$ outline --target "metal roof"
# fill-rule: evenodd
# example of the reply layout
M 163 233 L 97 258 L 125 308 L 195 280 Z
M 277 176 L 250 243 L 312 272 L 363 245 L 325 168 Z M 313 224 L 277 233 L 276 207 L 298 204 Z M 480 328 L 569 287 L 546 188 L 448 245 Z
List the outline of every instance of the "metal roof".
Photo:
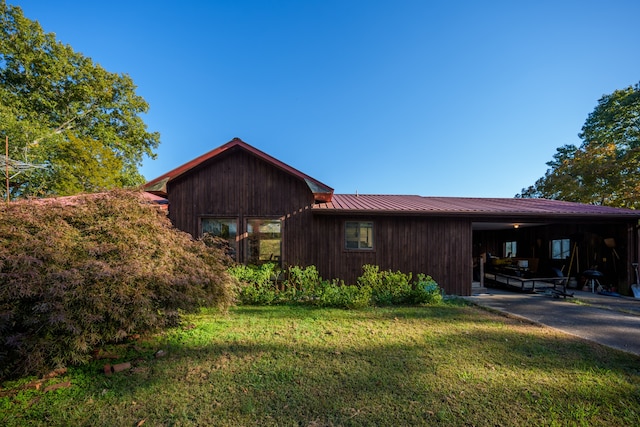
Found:
M 204 162 L 217 156 L 231 149 L 238 147 L 256 156 L 278 168 L 297 177 L 306 182 L 317 201 L 330 201 L 333 194 L 332 188 L 284 163 L 255 148 L 238 138 L 235 138 L 227 143 L 184 164 L 146 183 L 144 187 L 145 191 L 164 197 L 167 197 L 167 183 L 190 171 Z
M 417 195 L 381 195 L 333 194 L 334 189 L 253 147 L 237 137 L 227 143 L 178 167 L 171 171 L 148 182 L 144 187 L 147 192 L 166 197 L 168 182 L 185 174 L 205 162 L 231 149 L 240 148 L 256 156 L 278 168 L 305 181 L 317 201 L 311 208 L 314 213 L 327 214 L 408 215 L 431 216 L 458 216 L 471 218 L 477 221 L 490 221 L 496 218 L 518 218 L 531 219 L 536 222 L 551 218 L 615 219 L 640 220 L 640 210 L 636 210 L 545 199 L 507 198 L 426 197 Z
M 330 202 L 313 205 L 313 212 L 318 213 L 335 214 L 339 213 L 358 214 L 389 214 L 484 217 L 491 216 L 549 217 L 601 217 L 640 219 L 640 211 L 636 210 L 545 199 L 525 198 L 476 198 L 454 197 L 427 197 L 415 195 L 371 195 L 349 194 L 334 194 Z

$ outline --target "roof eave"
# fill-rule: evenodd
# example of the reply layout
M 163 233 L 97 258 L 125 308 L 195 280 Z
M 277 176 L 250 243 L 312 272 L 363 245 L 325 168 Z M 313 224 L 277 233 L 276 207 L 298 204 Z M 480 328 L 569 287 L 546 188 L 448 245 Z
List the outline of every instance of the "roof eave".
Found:
M 621 214 L 573 213 L 543 213 L 521 212 L 469 212 L 431 211 L 409 210 L 405 211 L 389 210 L 355 209 L 340 209 L 314 206 L 312 210 L 313 214 L 326 215 L 338 215 L 343 216 L 347 215 L 388 216 L 440 217 L 468 218 L 473 220 L 480 219 L 496 219 L 500 218 L 519 219 L 538 219 L 542 221 L 548 221 L 549 219 L 566 220 L 591 220 L 595 221 L 600 220 L 623 221 L 640 221 L 640 215 Z

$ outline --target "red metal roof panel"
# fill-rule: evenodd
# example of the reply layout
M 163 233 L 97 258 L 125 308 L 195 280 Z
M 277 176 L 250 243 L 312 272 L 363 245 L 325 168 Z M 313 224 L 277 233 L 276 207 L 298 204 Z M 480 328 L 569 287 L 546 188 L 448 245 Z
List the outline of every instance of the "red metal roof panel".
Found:
M 431 197 L 426 197 L 414 195 L 382 195 L 334 194 L 331 202 L 314 205 L 313 210 L 317 212 L 369 213 L 424 214 L 463 215 L 521 215 L 526 216 L 533 215 L 542 216 L 546 215 L 605 216 L 640 217 L 640 211 L 635 210 L 544 199 L 498 198 Z

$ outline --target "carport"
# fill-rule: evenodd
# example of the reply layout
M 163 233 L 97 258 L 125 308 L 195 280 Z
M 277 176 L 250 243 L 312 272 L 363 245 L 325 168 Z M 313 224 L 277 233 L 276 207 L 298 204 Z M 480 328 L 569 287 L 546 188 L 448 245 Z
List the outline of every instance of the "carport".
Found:
M 505 271 L 511 270 L 514 275 L 526 275 L 530 277 L 554 277 L 560 273 L 568 279 L 566 283 L 569 288 L 583 289 L 588 278 L 584 271 L 595 271 L 602 275 L 596 278 L 603 288 L 625 295 L 632 295 L 630 285 L 636 281 L 632 264 L 638 261 L 638 217 L 637 211 L 611 209 L 600 206 L 578 205 L 584 211 L 580 212 L 563 213 L 554 203 L 549 205 L 549 210 L 536 216 L 521 213 L 485 221 L 472 222 L 473 238 L 474 280 L 479 281 L 487 277 L 484 273 L 480 278 L 481 262 L 483 273 L 496 268 L 496 264 Z

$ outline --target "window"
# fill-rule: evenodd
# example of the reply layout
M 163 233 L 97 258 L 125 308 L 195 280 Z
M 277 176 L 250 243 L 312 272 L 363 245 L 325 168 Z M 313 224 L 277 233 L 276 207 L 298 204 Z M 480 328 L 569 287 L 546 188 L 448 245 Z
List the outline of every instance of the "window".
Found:
M 227 252 L 235 261 L 237 252 L 237 221 L 233 219 L 205 218 L 201 218 L 201 231 L 202 235 L 207 234 L 217 237 L 219 237 L 227 241 L 228 245 L 228 250 Z
M 551 246 L 550 252 L 552 259 L 567 259 L 570 255 L 570 239 L 558 239 L 556 240 L 552 240 L 550 244 Z
M 503 247 L 503 251 L 504 257 L 516 257 L 517 253 L 517 242 L 515 241 L 510 241 L 508 242 L 504 242 Z
M 272 261 L 279 263 L 281 258 L 281 245 L 282 235 L 281 231 L 282 225 L 280 220 L 266 219 L 252 219 L 247 221 L 247 237 L 246 241 L 247 249 L 247 263 L 257 265 Z
M 373 222 L 363 222 L 347 221 L 345 224 L 345 248 L 348 249 L 373 250 Z

